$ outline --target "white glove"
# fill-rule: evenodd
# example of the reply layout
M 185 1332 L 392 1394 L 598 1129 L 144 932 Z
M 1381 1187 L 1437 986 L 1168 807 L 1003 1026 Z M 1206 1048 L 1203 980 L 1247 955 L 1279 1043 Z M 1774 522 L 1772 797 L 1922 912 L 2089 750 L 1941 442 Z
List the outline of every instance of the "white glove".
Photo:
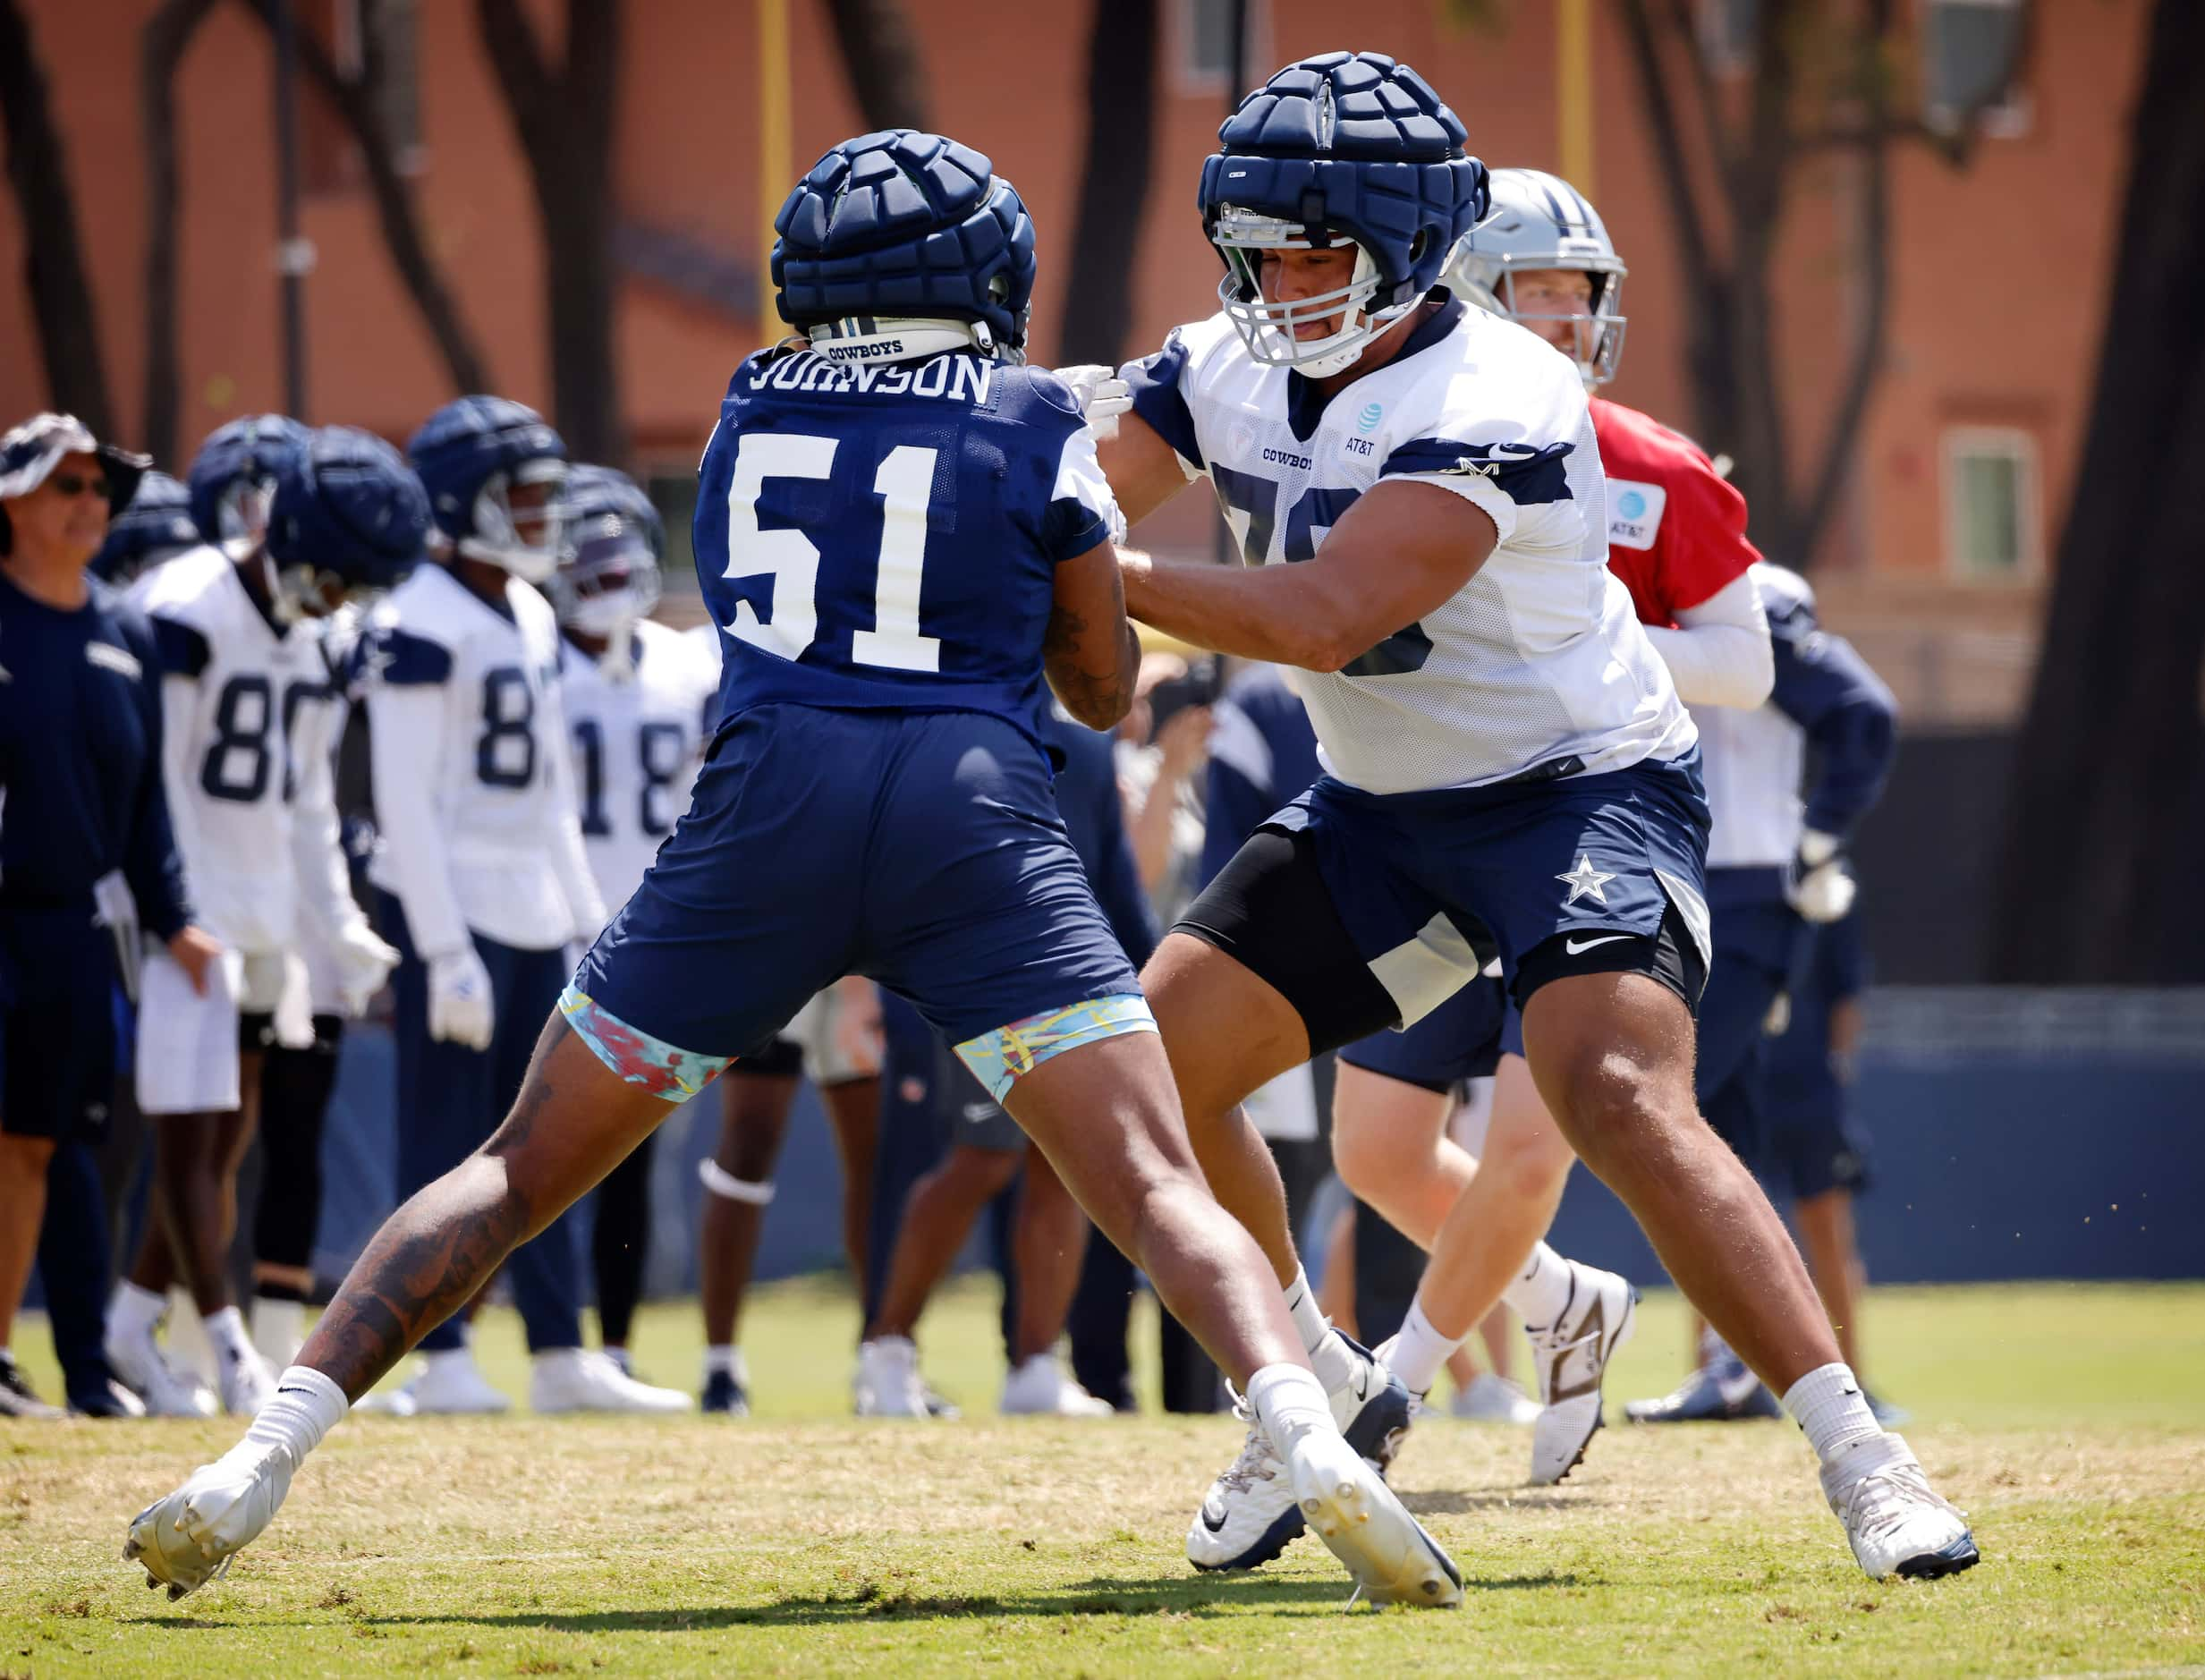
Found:
M 1128 384 L 1110 367 L 1083 364 L 1055 369 L 1056 376 L 1070 386 L 1087 422 L 1098 441 L 1116 437 L 1118 418 L 1132 409 L 1132 400 Z
M 1857 894 L 1857 884 L 1839 853 L 1837 837 L 1809 829 L 1802 833 L 1798 854 L 1785 894 L 1794 911 L 1809 922 L 1819 925 L 1839 921 L 1850 912 Z
M 432 1039 L 455 1042 L 479 1052 L 489 1048 L 494 1029 L 494 997 L 489 975 L 471 945 L 428 961 L 428 1026 Z
M 335 968 L 340 1005 L 344 1015 L 359 1018 L 400 960 L 398 951 L 377 936 L 364 919 L 348 923 L 331 942 L 327 953 Z

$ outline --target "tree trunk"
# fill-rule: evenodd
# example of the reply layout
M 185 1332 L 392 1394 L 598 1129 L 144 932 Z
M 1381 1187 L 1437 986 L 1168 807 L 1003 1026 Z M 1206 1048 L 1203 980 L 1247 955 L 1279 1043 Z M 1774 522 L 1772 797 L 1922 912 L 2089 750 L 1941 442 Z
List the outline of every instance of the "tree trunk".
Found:
M 907 128 L 931 131 L 927 85 L 915 34 L 899 0 L 826 0 L 826 8 L 861 118 L 869 129 Z
M 1150 181 L 1155 122 L 1158 0 L 1096 0 L 1088 51 L 1086 159 L 1072 245 L 1062 338 L 1063 361 L 1116 363 L 1132 321 L 1138 250 Z
M 2188 487 L 2205 452 L 2205 316 L 2196 308 L 2195 278 L 2205 267 L 2205 106 L 2197 99 L 2194 66 L 2205 59 L 2205 10 L 2190 0 L 2157 0 L 2135 119 L 2117 265 L 2073 504 L 2063 534 L 2009 819 L 1993 974 L 2012 981 L 2133 982 L 2205 980 L 2205 956 L 2168 936 L 2168 894 L 2187 892 L 2188 862 L 2175 848 L 2205 759 L 2200 713 L 2201 666 L 2205 666 L 2205 593 L 2197 587 L 2197 557 L 2205 552 L 2205 505 Z
M 94 300 L 89 284 L 64 140 L 55 123 L 47 79 L 29 23 L 17 0 L 0 0 L 0 126 L 5 132 L 8 177 L 17 205 L 25 256 L 24 274 L 52 405 L 81 418 L 103 441 L 114 438 L 114 415 L 106 382 Z
M 147 188 L 144 293 L 146 353 L 142 395 L 142 445 L 159 463 L 178 462 L 182 379 L 177 305 L 177 233 L 182 200 L 175 104 L 175 75 L 190 41 L 218 0 L 167 0 L 144 27 L 140 38 L 140 89 L 145 132 Z
M 343 74 L 322 43 L 303 30 L 298 37 L 299 61 L 309 81 L 344 123 L 361 154 L 386 248 L 400 279 L 444 361 L 455 395 L 490 390 L 494 386 L 486 361 L 423 233 L 411 182 L 401 169 L 395 146 L 386 132 L 374 79 Z M 242 0 L 265 27 L 272 27 L 271 0 Z
M 530 174 L 542 237 L 554 421 L 575 459 L 618 465 L 626 458 L 626 437 L 613 335 L 619 290 L 613 253 L 612 153 L 618 85 L 620 0 L 567 0 L 564 65 L 555 71 L 517 0 L 477 0 L 478 25 Z

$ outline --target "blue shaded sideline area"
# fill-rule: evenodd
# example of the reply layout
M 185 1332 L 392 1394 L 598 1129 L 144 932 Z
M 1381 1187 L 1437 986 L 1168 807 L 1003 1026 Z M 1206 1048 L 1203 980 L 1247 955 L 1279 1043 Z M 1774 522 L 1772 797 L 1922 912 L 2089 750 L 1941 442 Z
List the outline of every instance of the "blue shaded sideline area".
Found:
M 2205 994 L 2023 994 L 1891 988 L 1870 993 L 1870 1020 L 1853 1099 L 1874 1140 L 1876 1184 L 1859 1204 L 1861 1243 L 1872 1278 L 1884 1283 L 2205 1277 L 2205 1223 L 2180 1204 L 2205 1183 Z M 327 1141 L 327 1189 L 317 1268 L 339 1277 L 392 1205 L 391 1046 L 387 1032 L 364 1023 L 348 1033 Z M 769 1279 L 839 1264 L 839 1170 L 822 1109 L 808 1083 L 800 1094 L 765 1226 L 757 1276 Z M 654 1221 L 646 1287 L 657 1294 L 693 1290 L 699 1185 L 695 1163 L 717 1141 L 719 1110 L 717 1087 L 668 1118 L 655 1161 Z M 1651 1284 L 1665 1275 L 1625 1210 L 1582 1167 L 1573 1176 L 1552 1242 L 1564 1252 Z

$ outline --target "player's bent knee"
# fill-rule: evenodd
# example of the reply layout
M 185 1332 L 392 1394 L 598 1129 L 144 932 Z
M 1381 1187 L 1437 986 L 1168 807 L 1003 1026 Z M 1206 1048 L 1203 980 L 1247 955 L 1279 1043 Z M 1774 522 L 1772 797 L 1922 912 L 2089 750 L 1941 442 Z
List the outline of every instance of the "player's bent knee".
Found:
M 601 1063 L 624 1082 L 634 1084 L 668 1102 L 678 1103 L 700 1092 L 730 1064 L 734 1057 L 708 1056 L 679 1048 L 623 1021 L 570 983 L 562 992 L 557 1007 L 569 1027 Z
M 1138 992 L 1106 995 L 1036 1014 L 963 1040 L 954 1047 L 958 1057 L 996 1102 L 1001 1104 L 1018 1079 L 1052 1059 L 1083 1046 L 1132 1033 L 1157 1033 L 1157 1024 L 1145 997 Z

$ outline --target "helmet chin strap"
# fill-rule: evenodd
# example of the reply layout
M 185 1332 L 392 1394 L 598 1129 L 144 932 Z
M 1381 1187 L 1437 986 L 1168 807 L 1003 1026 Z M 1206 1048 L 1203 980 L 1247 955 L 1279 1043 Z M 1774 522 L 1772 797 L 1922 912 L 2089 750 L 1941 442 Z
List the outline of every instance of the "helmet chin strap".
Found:
M 1005 355 L 986 324 L 943 318 L 861 316 L 817 324 L 809 329 L 810 347 L 832 361 L 851 364 L 920 360 L 950 351 L 973 349 L 994 360 Z
M 632 645 L 635 620 L 632 617 L 623 617 L 615 624 L 606 634 L 605 649 L 598 658 L 598 668 L 607 681 L 615 684 L 623 684 L 634 680 L 636 668 L 632 653 Z

